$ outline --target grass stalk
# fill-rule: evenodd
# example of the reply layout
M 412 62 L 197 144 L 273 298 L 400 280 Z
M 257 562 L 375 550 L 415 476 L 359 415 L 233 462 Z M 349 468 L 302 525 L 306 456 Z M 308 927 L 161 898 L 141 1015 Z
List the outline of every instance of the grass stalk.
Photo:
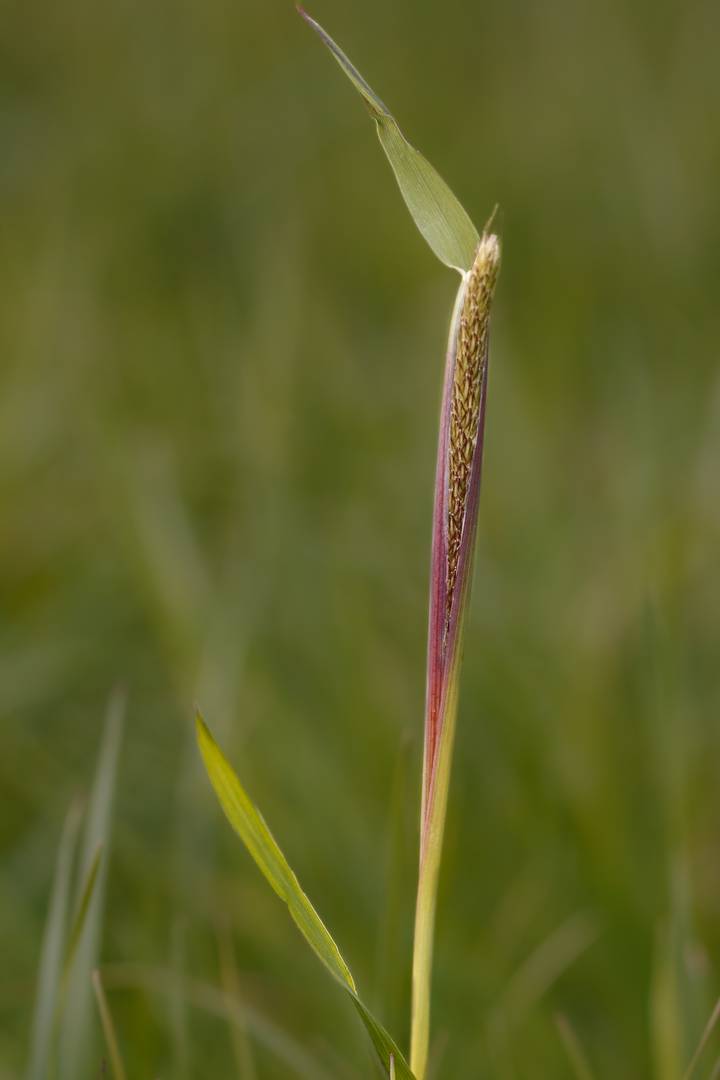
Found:
M 454 744 L 464 632 L 473 569 L 484 435 L 490 311 L 500 260 L 499 242 L 494 235 L 483 235 L 470 271 L 463 275 L 451 322 L 442 402 L 433 516 L 424 754 L 419 868 L 414 937 L 410 1067 L 417 1080 L 424 1080 L 429 1050 L 431 985 L 435 915 Z

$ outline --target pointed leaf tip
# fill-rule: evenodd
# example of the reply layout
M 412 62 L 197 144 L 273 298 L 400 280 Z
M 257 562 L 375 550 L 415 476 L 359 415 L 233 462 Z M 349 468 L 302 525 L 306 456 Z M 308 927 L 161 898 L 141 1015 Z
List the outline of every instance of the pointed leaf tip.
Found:
M 339 982 L 354 993 L 355 985 L 351 974 L 336 944 L 303 890 L 263 818 L 246 793 L 232 767 L 223 754 L 199 713 L 195 716 L 199 747 L 208 775 L 226 817 L 272 888 L 287 905 L 294 921 L 319 958 Z
M 209 734 L 209 730 L 198 708 L 195 712 L 195 719 L 196 735 L 199 740 Z
M 449 187 L 426 158 L 407 141 L 387 107 L 333 39 L 302 7 L 298 6 L 298 12 L 318 35 L 362 98 L 375 121 L 380 142 L 393 170 L 403 198 L 418 229 L 437 257 L 446 265 L 463 273 L 471 268 L 480 239 L 479 235 L 469 216 Z

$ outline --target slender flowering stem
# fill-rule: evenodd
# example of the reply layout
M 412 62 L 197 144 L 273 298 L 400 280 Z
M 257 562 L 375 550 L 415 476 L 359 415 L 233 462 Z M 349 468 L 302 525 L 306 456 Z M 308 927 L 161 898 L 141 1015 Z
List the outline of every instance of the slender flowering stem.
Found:
M 430 990 L 435 913 L 456 718 L 463 633 L 473 567 L 482 460 L 487 380 L 490 309 L 500 261 L 499 243 L 495 235 L 483 235 L 470 270 L 463 275 L 451 322 L 442 401 L 433 518 L 420 854 L 413 962 L 413 998 L 410 1065 L 416 1080 L 425 1080 L 429 1042 Z
M 392 114 L 341 49 L 315 20 L 300 8 L 301 15 L 317 33 L 364 102 L 375 123 L 379 140 L 392 168 L 405 203 L 422 235 L 441 262 L 462 274 L 451 322 L 443 388 L 433 517 L 419 873 L 414 940 L 410 1070 L 413 1080 L 424 1080 L 428 1056 L 431 970 L 436 900 L 454 736 L 464 623 L 472 574 L 482 460 L 487 374 L 490 309 L 500 261 L 498 237 L 489 233 L 490 221 L 481 237 L 457 198 L 429 162 L 406 140 Z M 397 1056 L 383 1059 L 390 1072 Z

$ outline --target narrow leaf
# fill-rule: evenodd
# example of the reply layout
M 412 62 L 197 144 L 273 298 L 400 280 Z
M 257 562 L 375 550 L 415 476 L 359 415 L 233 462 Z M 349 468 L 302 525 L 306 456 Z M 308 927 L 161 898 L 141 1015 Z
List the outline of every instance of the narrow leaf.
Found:
M 672 935 L 668 926 L 662 925 L 657 928 L 655 953 L 650 1002 L 650 1017 L 652 1048 L 656 1075 L 659 1080 L 679 1080 L 683 1073 L 683 1051 L 682 1010 L 676 966 L 674 960 Z
M 95 995 L 114 1080 L 126 1080 L 126 1074 L 112 1018 L 102 983 L 100 972 L 96 969 L 92 974 L 92 984 Z
M 567 1056 L 577 1080 L 593 1080 L 593 1074 L 586 1055 L 578 1036 L 565 1014 L 558 1014 L 555 1018 L 556 1025 Z
M 306 1080 L 337 1080 L 325 1068 L 321 1062 L 287 1032 L 276 1026 L 254 1008 L 214 985 L 188 976 L 183 982 L 180 991 L 188 1005 L 210 1016 L 243 1024 L 258 1043 L 295 1075 Z M 121 963 L 103 966 L 103 980 L 106 987 L 137 991 L 143 994 L 157 994 L 169 999 L 177 994 L 173 969 Z
M 230 997 L 240 1001 L 242 997 L 239 976 L 230 924 L 222 918 L 217 928 L 217 938 L 221 985 L 224 992 Z M 232 1045 L 238 1077 L 242 1080 L 257 1080 L 257 1070 L 246 1024 L 243 1017 L 236 1015 L 228 1018 Z
M 703 1031 L 701 1038 L 691 1059 L 687 1069 L 683 1076 L 683 1080 L 690 1080 L 694 1073 L 705 1048 L 720 1018 L 720 998 L 716 1003 L 709 1019 Z
M 91 1052 L 91 1030 L 93 1010 L 91 975 L 97 964 L 100 940 L 104 885 L 108 865 L 107 856 L 100 863 L 87 908 L 63 989 L 63 1009 L 60 1045 L 59 1077 L 63 1080 L 73 1080 L 82 1074 Z M 80 885 L 77 891 L 76 911 L 81 909 L 83 892 L 91 875 L 92 865 L 100 845 L 107 851 L 118 761 L 124 720 L 125 698 L 121 692 L 116 692 L 111 698 L 108 706 L 101 745 L 86 817 L 80 865 Z
M 355 987 L 354 980 L 333 939 L 300 885 L 262 817 L 244 791 L 234 771 L 215 742 L 202 717 L 198 714 L 196 721 L 198 742 L 208 775 L 226 816 L 272 888 L 287 905 L 294 921 L 317 955 L 334 977 L 354 993 Z
M 429 162 L 406 140 L 391 113 L 344 53 L 323 28 L 302 9 L 298 8 L 299 12 L 324 43 L 360 95 L 375 121 L 380 142 L 393 170 L 403 198 L 419 230 L 437 257 L 446 265 L 463 273 L 471 268 L 480 238 L 470 218 L 452 191 Z
M 302 888 L 260 813 L 248 797 L 234 771 L 213 738 L 201 716 L 196 714 L 196 728 L 198 743 L 208 775 L 225 815 L 274 891 L 285 902 L 296 925 L 322 963 L 349 994 L 364 1024 L 377 1053 L 388 1075 L 392 1055 L 398 1080 L 415 1080 L 402 1054 L 390 1036 L 358 997 L 353 977 L 335 942 Z
M 81 937 L 96 884 L 102 856 L 102 842 L 97 847 L 94 857 L 88 870 L 70 934 L 66 953 L 64 969 L 65 977 L 72 966 L 78 943 Z
M 186 976 L 186 943 L 185 926 L 182 920 L 177 919 L 172 927 L 171 962 L 171 969 L 173 973 L 173 993 L 170 1000 L 170 1023 L 172 1038 L 173 1064 L 173 1075 L 176 1080 L 187 1080 L 190 1072 L 190 1058 L 186 1001 L 183 991 L 183 986 Z
M 80 821 L 80 808 L 75 803 L 67 813 L 58 850 L 54 879 L 44 933 L 38 978 L 36 1001 L 33 1021 L 31 1053 L 27 1074 L 28 1080 L 44 1080 L 49 1075 L 55 1015 L 63 953 L 74 855 Z

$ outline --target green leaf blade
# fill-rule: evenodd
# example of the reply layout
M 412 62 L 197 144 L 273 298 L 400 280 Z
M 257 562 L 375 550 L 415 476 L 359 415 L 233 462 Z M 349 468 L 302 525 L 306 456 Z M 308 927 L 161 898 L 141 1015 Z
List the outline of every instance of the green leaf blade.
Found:
M 296 925 L 322 963 L 350 996 L 388 1076 L 393 1062 L 397 1080 L 415 1080 L 403 1055 L 392 1038 L 359 998 L 353 977 L 334 940 L 304 891 L 260 813 L 246 794 L 237 776 L 215 741 L 199 712 L 196 716 L 196 731 L 199 748 L 211 783 L 226 817 L 274 891 L 283 899 Z
M 390 112 L 342 50 L 323 28 L 302 9 L 298 8 L 301 15 L 318 35 L 362 98 L 375 121 L 380 142 L 392 168 L 405 203 L 419 231 L 440 261 L 461 273 L 469 271 L 473 263 L 480 237 L 468 214 L 446 183 L 424 156 L 407 141 Z
M 364 1024 L 373 1045 L 389 1077 L 394 1077 L 398 1080 L 416 1080 L 404 1056 L 386 1030 L 376 1020 L 360 999 L 356 995 L 352 995 L 354 1004 Z
M 461 272 L 468 271 L 472 265 L 480 238 L 470 218 L 447 184 L 423 155 L 408 142 L 391 116 L 376 119 L 379 139 L 393 170 L 405 203 L 420 232 L 438 259 L 446 265 Z
M 88 870 L 81 893 L 76 913 L 74 917 L 65 959 L 65 979 L 72 967 L 77 947 L 81 938 L 98 878 L 103 848 L 102 842 L 100 842 Z
M 114 1024 L 103 986 L 100 972 L 96 968 L 91 977 L 92 985 L 95 995 L 101 1023 L 112 1071 L 113 1080 L 128 1080 L 124 1065 Z
M 363 99 L 369 110 L 375 119 L 381 116 L 391 116 L 388 108 L 372 89 L 364 78 L 342 50 L 318 22 L 307 13 L 302 6 L 298 4 L 297 9 L 302 17 L 320 38 Z
M 272 888 L 286 904 L 294 921 L 318 957 L 338 981 L 354 993 L 355 987 L 354 980 L 335 942 L 303 890 L 261 815 L 245 792 L 234 771 L 213 738 L 199 713 L 196 717 L 196 729 L 199 746 L 208 775 L 226 817 Z

